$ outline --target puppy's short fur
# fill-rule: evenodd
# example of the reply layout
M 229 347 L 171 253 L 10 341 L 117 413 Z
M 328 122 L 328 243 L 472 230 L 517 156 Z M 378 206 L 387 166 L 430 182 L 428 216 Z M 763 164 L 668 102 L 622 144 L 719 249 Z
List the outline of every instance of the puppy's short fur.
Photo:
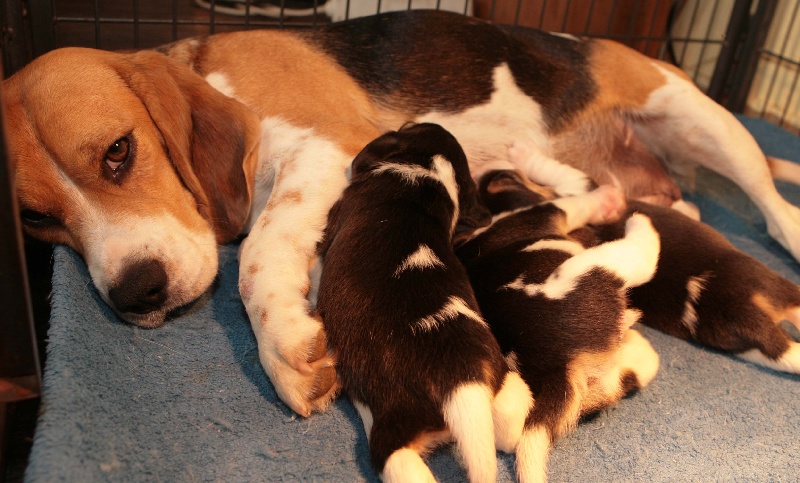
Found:
M 631 287 L 647 282 L 655 273 L 659 250 L 658 236 L 645 216 L 635 215 L 625 224 L 625 238 L 586 249 L 569 233 L 585 224 L 609 221 L 619 216 L 625 205 L 623 194 L 608 185 L 589 193 L 545 202 L 547 193 L 532 191 L 523 174 L 509 169 L 487 173 L 480 182 L 482 196 L 495 215 L 495 223 L 461 247 L 457 253 L 467 268 L 480 306 L 503 351 L 532 391 L 534 403 L 528 414 L 517 454 L 517 471 L 522 481 L 545 481 L 547 455 L 550 445 L 576 425 L 580 416 L 617 402 L 625 393 L 649 383 L 658 371 L 658 356 L 641 336 L 628 328 L 638 319 L 638 313 L 628 309 L 626 291 Z
M 438 125 L 418 123 L 384 135 L 367 145 L 352 163 L 352 182 L 329 213 L 329 223 L 318 251 L 323 261 L 317 304 L 334 355 L 341 384 L 361 414 L 369 438 L 372 464 L 385 480 L 426 481 L 434 479 L 420 455 L 451 436 L 456 441 L 471 481 L 494 481 L 497 472 L 493 423 L 493 399 L 503 383 L 508 369 L 499 348 L 479 311 L 467 275 L 454 253 L 451 244 L 457 219 L 471 226 L 489 223 L 489 213 L 478 203 L 475 185 L 470 177 L 465 156 L 455 138 Z
M 721 235 L 708 226 L 670 209 L 630 200 L 626 217 L 635 212 L 647 214 L 662 237 L 661 263 L 652 281 L 630 291 L 631 304 L 641 310 L 643 323 L 673 336 L 732 353 L 744 359 L 784 372 L 800 373 L 800 347 L 779 324 L 786 319 L 800 329 L 800 288 L 767 267 L 762 263 L 737 249 Z M 624 221 L 597 228 L 600 240 L 612 240 L 621 236 Z
M 582 241 L 586 245 L 620 238 L 624 234 L 625 220 L 633 213 L 642 213 L 650 218 L 661 239 L 661 254 L 657 271 L 650 282 L 631 289 L 629 299 L 631 305 L 642 312 L 641 322 L 673 336 L 732 353 L 747 360 L 784 372 L 800 373 L 800 347 L 778 323 L 787 320 L 800 328 L 800 290 L 797 285 L 780 276 L 762 263 L 737 249 L 721 235 L 708 226 L 678 211 L 638 201 L 629 200 L 626 214 L 616 223 L 597 227 L 590 233 L 583 232 Z M 527 143 L 517 143 L 509 151 L 510 161 L 516 163 L 525 162 L 534 164 L 540 177 L 531 186 L 545 197 L 579 193 L 593 185 L 583 173 L 551 159 L 540 157 Z M 571 190 L 558 193 L 558 186 L 570 186 Z

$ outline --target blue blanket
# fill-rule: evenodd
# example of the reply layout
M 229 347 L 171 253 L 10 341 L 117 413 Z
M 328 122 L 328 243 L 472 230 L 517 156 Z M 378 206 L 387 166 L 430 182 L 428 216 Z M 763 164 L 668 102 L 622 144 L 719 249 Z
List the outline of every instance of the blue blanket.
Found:
M 144 330 L 122 323 L 100 299 L 79 256 L 64 247 L 56 249 L 52 299 L 52 313 L 44 381 L 43 408 L 26 477 L 27 481 L 226 481 L 378 481 L 369 466 L 367 441 L 357 414 L 347 400 L 339 400 L 329 412 L 302 420 L 279 401 L 259 362 L 255 340 L 237 292 L 236 246 L 223 246 L 220 251 L 219 285 L 209 303 L 157 330 Z M 622 481 L 796 481 L 800 474 L 800 377 L 778 373 L 664 335 L 645 327 L 638 327 L 661 355 L 661 369 L 651 385 L 582 425 L 556 445 L 550 459 L 549 476 L 553 482 Z M 713 174 L 702 171 L 696 192 L 686 196 L 700 207 L 703 218 L 736 244 L 791 280 L 800 283 L 800 265 L 765 233 L 764 219 L 735 185 Z M 767 153 L 800 162 L 800 139 L 764 121 L 743 119 Z M 457 482 L 466 479 L 448 446 L 431 455 L 429 463 L 440 482 Z M 499 481 L 513 481 L 514 456 L 501 455 Z M 800 206 L 800 188 L 780 184 L 784 196 Z

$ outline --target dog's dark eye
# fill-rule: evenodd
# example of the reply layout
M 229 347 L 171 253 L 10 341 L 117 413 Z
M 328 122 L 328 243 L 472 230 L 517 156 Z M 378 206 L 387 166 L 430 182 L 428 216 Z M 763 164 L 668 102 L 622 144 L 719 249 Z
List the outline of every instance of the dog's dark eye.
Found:
M 130 142 L 127 137 L 122 137 L 110 145 L 106 153 L 105 160 L 106 163 L 113 173 L 116 173 L 128 160 L 130 156 Z
M 27 225 L 40 228 L 60 225 L 60 221 L 56 218 L 37 211 L 25 209 L 21 211 L 22 221 Z

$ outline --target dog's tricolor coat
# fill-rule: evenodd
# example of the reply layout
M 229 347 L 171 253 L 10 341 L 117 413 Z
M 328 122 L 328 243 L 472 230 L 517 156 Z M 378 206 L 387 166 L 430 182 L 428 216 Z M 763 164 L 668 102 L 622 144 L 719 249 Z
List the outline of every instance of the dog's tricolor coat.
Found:
M 495 481 L 497 468 L 492 412 L 494 396 L 509 377 L 524 396 L 527 391 L 515 373 L 509 373 L 499 348 L 479 310 L 467 275 L 451 247 L 456 222 L 469 225 L 488 224 L 489 214 L 478 201 L 465 156 L 454 137 L 435 124 L 417 124 L 383 135 L 365 147 L 352 163 L 352 182 L 332 209 L 319 253 L 323 261 L 317 304 L 334 355 L 341 384 L 358 409 L 368 436 L 373 467 L 388 481 L 433 481 L 433 477 L 420 457 L 452 434 L 472 481 Z M 498 431 L 515 430 L 525 417 L 524 404 L 496 416 L 504 420 Z M 503 391 L 515 390 L 512 382 Z
M 518 476 L 524 482 L 545 481 L 547 456 L 551 444 L 574 427 L 582 414 L 596 411 L 617 401 L 630 390 L 648 385 L 658 369 L 658 356 L 644 339 L 630 327 L 638 318 L 638 311 L 628 309 L 627 289 L 648 282 L 655 272 L 659 251 L 659 239 L 648 219 L 642 215 L 633 215 L 626 224 L 624 238 L 585 249 L 570 233 L 588 223 L 601 223 L 617 219 L 626 205 L 622 195 L 608 185 L 589 193 L 545 202 L 549 198 L 530 189 L 523 175 L 515 171 L 496 171 L 485 174 L 480 183 L 482 196 L 495 215 L 496 222 L 457 250 L 468 271 L 480 306 L 502 349 L 532 391 L 533 401 L 516 454 Z
M 526 29 L 500 28 L 478 20 L 441 12 L 413 11 L 366 18 L 309 31 L 246 31 L 178 41 L 155 52 L 113 53 L 87 49 L 61 49 L 43 56 L 4 82 L 9 145 L 12 152 L 18 198 L 27 232 L 42 239 L 71 246 L 84 256 L 99 294 L 126 320 L 148 327 L 159 326 L 173 310 L 194 301 L 211 285 L 217 270 L 216 244 L 249 232 L 241 251 L 240 289 L 258 342 L 261 361 L 282 399 L 299 414 L 308 415 L 334 382 L 321 327 L 304 296 L 312 289 L 309 275 L 328 212 L 347 184 L 346 170 L 355 155 L 374 138 L 411 120 L 439 122 L 463 143 L 474 177 L 494 168 L 517 168 L 533 176 L 531 166 L 508 163 L 506 149 L 515 140 L 531 141 L 543 155 L 576 164 L 600 182 L 616 179 L 628 195 L 670 203 L 678 193 L 666 170 L 680 171 L 684 164 L 706 166 L 736 181 L 764 212 L 769 232 L 798 258 L 800 254 L 800 211 L 776 192 L 768 163 L 749 133 L 729 113 L 702 94 L 678 69 L 605 40 L 579 41 Z M 616 141 L 634 136 L 648 149 L 645 155 L 617 163 Z

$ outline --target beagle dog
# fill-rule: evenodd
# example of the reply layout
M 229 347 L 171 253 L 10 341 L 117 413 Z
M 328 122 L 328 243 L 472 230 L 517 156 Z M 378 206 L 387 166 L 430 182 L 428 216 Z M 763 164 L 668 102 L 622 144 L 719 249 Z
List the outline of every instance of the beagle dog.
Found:
M 452 435 L 471 482 L 495 482 L 497 469 L 493 412 L 495 393 L 499 399 L 524 397 L 529 392 L 517 374 L 509 372 L 499 346 L 482 317 L 465 270 L 453 252 L 452 243 L 457 223 L 470 229 L 489 223 L 490 214 L 480 203 L 463 151 L 453 136 L 436 124 L 415 124 L 385 134 L 368 144 L 352 162 L 352 181 L 330 211 L 327 228 L 319 248 L 322 265 L 317 304 L 342 387 L 360 413 L 368 437 L 372 465 L 385 481 L 435 481 L 422 456 Z M 505 406 L 510 412 L 494 411 L 500 433 L 509 429 L 518 434 L 528 408 L 518 404 Z M 499 440 L 508 439 L 508 434 L 497 434 Z
M 248 233 L 240 256 L 240 291 L 257 340 L 261 362 L 282 400 L 304 417 L 326 400 L 335 380 L 322 325 L 305 296 L 313 289 L 310 275 L 329 210 L 347 185 L 350 161 L 369 141 L 410 121 L 439 123 L 461 142 L 475 178 L 492 169 L 516 168 L 531 177 L 531 166 L 510 164 L 506 150 L 513 140 L 530 140 L 543 156 L 572 163 L 603 184 L 614 180 L 628 196 L 672 204 L 680 195 L 669 173 L 685 172 L 692 165 L 704 165 L 736 181 L 765 214 L 769 232 L 796 257 L 800 257 L 800 209 L 786 202 L 775 189 L 771 171 L 799 170 L 792 163 L 768 162 L 752 137 L 734 116 L 702 94 L 679 69 L 606 40 L 577 40 L 523 28 L 503 27 L 452 13 L 429 11 L 392 12 L 310 30 L 253 30 L 182 40 L 153 51 L 114 53 L 82 48 L 64 48 L 43 55 L 4 82 L 8 138 L 22 219 L 27 233 L 47 241 L 68 245 L 84 256 L 96 289 L 121 318 L 144 327 L 157 327 L 210 288 L 217 269 L 216 246 Z M 640 139 L 648 153 L 633 162 L 616 162 L 616 139 Z
M 646 215 L 634 214 L 624 222 L 624 237 L 585 249 L 580 240 L 570 234 L 590 223 L 597 224 L 616 221 L 625 209 L 625 197 L 613 187 L 604 185 L 588 193 L 554 199 L 518 171 L 499 170 L 487 173 L 480 180 L 480 193 L 495 217 L 492 224 L 458 249 L 457 253 L 467 269 L 480 307 L 511 367 L 520 374 L 531 390 L 533 396 L 516 453 L 518 480 L 527 482 L 546 481 L 547 456 L 552 445 L 576 426 L 581 416 L 592 413 L 615 403 L 632 390 L 644 387 L 656 376 L 660 358 L 647 341 L 630 327 L 639 318 L 639 311 L 628 308 L 627 291 L 648 281 L 654 276 L 659 255 L 659 237 Z
M 636 200 L 628 200 L 626 209 L 618 221 L 594 225 L 590 231 L 572 232 L 585 246 L 600 245 L 626 236 L 626 221 L 636 214 L 647 215 L 660 236 L 661 251 L 658 266 L 651 280 L 630 289 L 628 296 L 630 305 L 641 313 L 640 322 L 670 335 L 730 353 L 744 359 L 779 371 L 800 374 L 800 345 L 779 324 L 786 320 L 800 329 L 800 287 L 771 270 L 759 261 L 737 249 L 721 235 L 710 227 L 675 210 Z M 527 181 L 528 196 L 552 200 L 564 194 L 580 196 L 581 186 L 586 192 L 591 186 L 585 174 L 553 160 L 536 157 L 534 146 L 524 143 L 517 143 L 509 149 L 509 157 L 518 164 L 524 159 L 539 166 L 537 180 L 544 186 Z

